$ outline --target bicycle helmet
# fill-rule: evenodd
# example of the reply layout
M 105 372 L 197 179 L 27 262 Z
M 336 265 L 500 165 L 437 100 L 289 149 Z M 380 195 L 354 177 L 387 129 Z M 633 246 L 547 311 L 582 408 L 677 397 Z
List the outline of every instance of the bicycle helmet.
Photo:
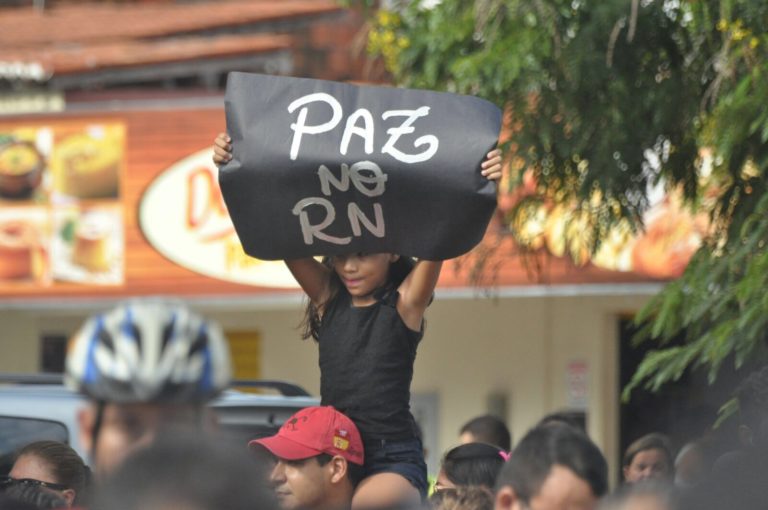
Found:
M 67 354 L 65 384 L 97 401 L 119 403 L 202 403 L 211 399 L 229 384 L 231 377 L 231 367 L 228 344 L 218 324 L 206 320 L 181 305 L 153 300 L 136 300 L 121 305 L 112 310 L 89 319 L 70 341 Z

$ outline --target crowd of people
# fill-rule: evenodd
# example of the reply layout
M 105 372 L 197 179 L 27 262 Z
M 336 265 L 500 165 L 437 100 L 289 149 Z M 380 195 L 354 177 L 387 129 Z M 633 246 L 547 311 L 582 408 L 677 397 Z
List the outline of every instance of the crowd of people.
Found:
M 67 383 L 87 396 L 91 403 L 80 412 L 80 435 L 88 451 L 88 464 L 65 443 L 47 440 L 34 442 L 19 449 L 9 474 L 0 480 L 0 510 L 85 508 L 95 510 L 247 509 L 288 510 L 380 509 L 461 510 L 676 510 L 720 508 L 748 509 L 764 507 L 768 499 L 766 447 L 768 367 L 750 376 L 738 391 L 744 448 L 721 457 L 710 470 L 699 467 L 702 477 L 682 483 L 674 474 L 684 452 L 675 457 L 669 441 L 663 434 L 650 433 L 634 441 L 626 450 L 622 464 L 623 482 L 611 492 L 607 462 L 600 450 L 580 426 L 554 415 L 544 418 L 514 445 L 502 419 L 489 415 L 472 418 L 458 432 L 457 445 L 444 453 L 436 478 L 421 498 L 413 499 L 407 491 L 389 495 L 379 502 L 369 499 L 361 506 L 355 496 L 368 476 L 366 443 L 360 428 L 346 415 L 328 404 L 304 408 L 286 421 L 274 436 L 253 438 L 248 444 L 236 444 L 219 434 L 206 403 L 230 383 L 230 361 L 225 338 L 218 326 L 177 304 L 149 301 L 126 304 L 88 321 L 74 339 L 67 361 Z M 402 461 L 411 455 L 406 447 L 402 457 L 394 450 L 389 456 Z

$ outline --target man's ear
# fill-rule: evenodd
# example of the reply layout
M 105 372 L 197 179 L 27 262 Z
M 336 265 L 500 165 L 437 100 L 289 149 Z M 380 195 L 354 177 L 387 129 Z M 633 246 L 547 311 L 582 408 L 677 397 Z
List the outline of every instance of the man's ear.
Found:
M 518 498 L 514 489 L 510 486 L 502 486 L 497 492 L 495 498 L 495 506 L 494 510 L 515 510 L 522 508 L 520 499 Z
M 339 483 L 343 481 L 347 476 L 348 468 L 347 460 L 340 456 L 336 455 L 331 460 L 328 464 L 330 471 L 331 479 L 330 477 L 331 483 Z
M 62 491 L 61 492 L 61 493 L 65 500 L 67 504 L 67 507 L 72 507 L 76 494 L 74 490 L 72 489 L 66 489 Z
M 80 409 L 77 414 L 78 428 L 80 443 L 84 451 L 90 456 L 93 452 L 92 435 L 96 414 L 96 410 L 93 405 L 89 405 Z

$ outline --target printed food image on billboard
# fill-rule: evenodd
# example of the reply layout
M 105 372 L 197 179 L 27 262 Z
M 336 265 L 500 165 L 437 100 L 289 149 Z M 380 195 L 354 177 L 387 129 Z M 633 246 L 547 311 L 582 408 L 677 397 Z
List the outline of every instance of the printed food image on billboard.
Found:
M 557 258 L 569 259 L 577 268 L 590 267 L 621 273 L 630 273 L 652 279 L 666 280 L 679 277 L 710 231 L 708 215 L 711 209 L 711 199 L 718 191 L 717 186 L 702 178 L 703 198 L 695 209 L 685 205 L 680 189 L 667 189 L 662 182 L 648 191 L 649 206 L 642 218 L 643 226 L 633 230 L 626 220 L 619 221 L 606 232 L 595 252 L 591 251 L 595 227 L 593 215 L 574 204 L 559 203 L 538 192 L 533 178 L 526 175 L 522 186 L 513 193 L 501 194 L 498 207 L 507 222 L 516 243 L 526 249 L 550 254 Z
M 48 156 L 50 152 L 52 134 L 49 128 L 23 128 L 11 130 L 0 130 L 0 201 L 17 203 L 32 202 L 41 203 L 47 201 L 48 161 Z
M 84 207 L 76 206 L 54 208 L 53 217 L 54 234 L 52 245 L 52 272 L 54 280 L 83 283 L 115 285 L 123 283 L 123 272 L 124 250 L 122 216 L 120 208 L 116 204 Z
M 57 133 L 50 159 L 50 169 L 52 176 L 52 187 L 55 199 L 101 199 L 118 198 L 120 176 L 124 158 L 123 153 L 125 130 L 121 124 L 107 124 L 103 125 L 89 125 L 77 130 Z
M 0 208 L 0 285 L 19 284 L 43 285 L 48 283 L 50 274 L 49 267 L 49 215 L 47 209 L 43 207 L 4 207 Z
M 124 248 L 123 206 L 120 195 L 120 184 L 125 158 L 125 125 L 121 122 L 68 121 L 39 125 L 0 125 L 0 286 L 17 289 L 21 287 L 55 287 L 57 282 L 105 285 L 123 284 Z

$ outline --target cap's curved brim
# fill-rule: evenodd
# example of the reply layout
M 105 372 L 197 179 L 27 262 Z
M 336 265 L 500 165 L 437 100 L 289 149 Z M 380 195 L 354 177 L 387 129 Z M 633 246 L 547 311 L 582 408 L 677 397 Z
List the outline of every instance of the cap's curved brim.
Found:
M 295 442 L 278 435 L 270 437 L 252 440 L 247 444 L 251 448 L 260 446 L 265 448 L 274 455 L 279 458 L 289 460 L 300 460 L 310 458 L 322 454 L 323 452 Z

